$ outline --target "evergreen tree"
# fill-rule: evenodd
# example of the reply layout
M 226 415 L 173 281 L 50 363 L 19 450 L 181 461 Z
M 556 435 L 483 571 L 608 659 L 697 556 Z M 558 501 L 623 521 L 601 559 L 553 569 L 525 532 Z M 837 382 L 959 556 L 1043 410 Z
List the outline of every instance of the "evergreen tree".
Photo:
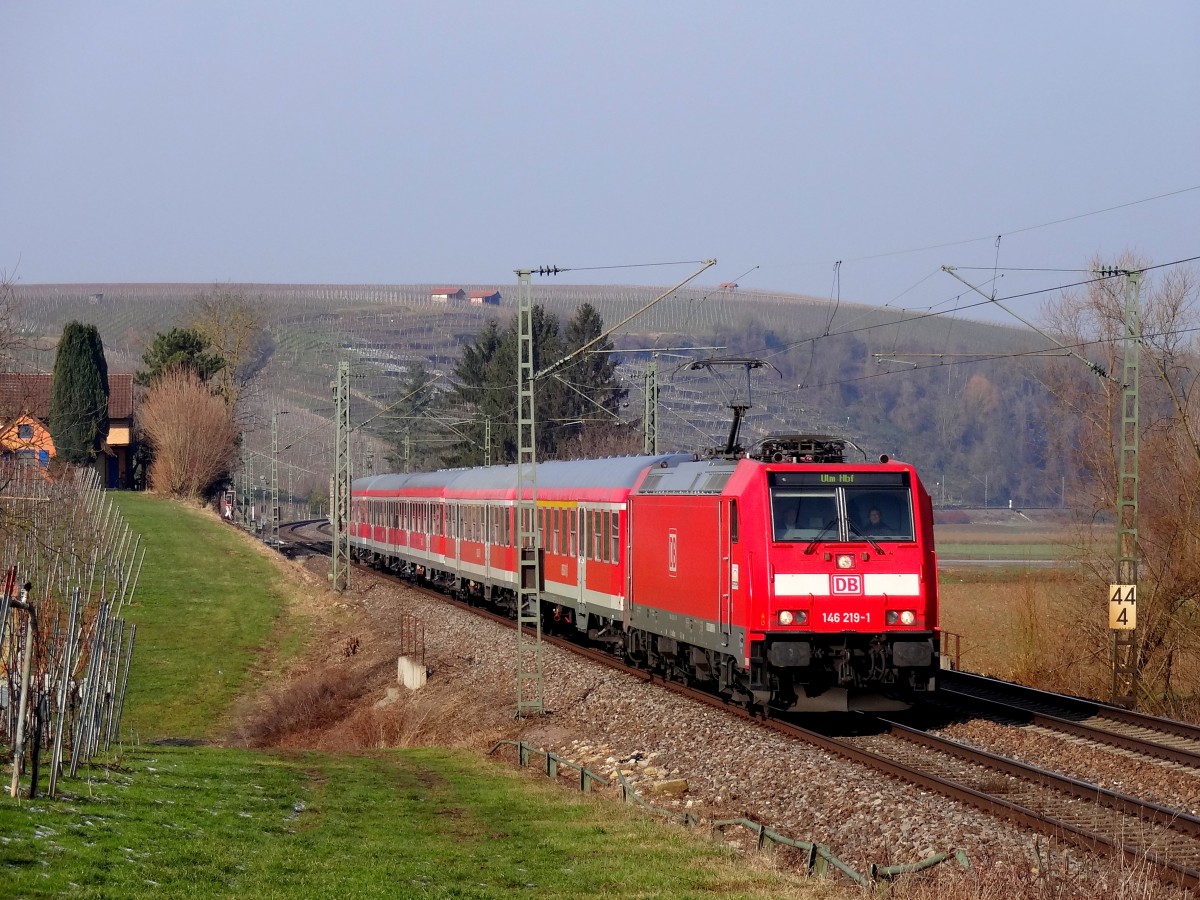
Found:
M 58 458 L 70 464 L 85 465 L 93 461 L 108 427 L 108 394 L 107 367 L 102 341 L 96 326 L 73 321 L 65 326 L 58 344 L 54 366 L 48 425 Z
M 136 373 L 135 380 L 138 384 L 148 386 L 158 379 L 164 372 L 174 369 L 182 369 L 194 373 L 202 383 L 207 383 L 226 366 L 226 360 L 211 349 L 211 343 L 207 337 L 196 329 L 171 328 L 168 332 L 158 332 L 142 357 L 144 369 Z
M 575 359 L 561 375 L 574 389 L 565 395 L 564 415 L 576 417 L 584 421 L 598 419 L 612 421 L 628 396 L 628 389 L 621 387 L 617 375 L 617 358 L 612 341 L 607 337 L 589 347 L 588 351 Z M 583 303 L 567 325 L 565 338 L 566 352 L 573 352 L 599 337 L 604 331 L 603 319 L 591 304 Z M 612 416 L 605 416 L 602 409 L 608 411 Z
M 485 417 L 491 420 L 492 461 L 497 464 L 515 461 L 517 448 L 516 416 L 518 325 L 516 319 L 503 331 L 491 320 L 473 343 L 466 346 L 454 371 L 456 384 L 451 398 L 474 412 L 474 421 L 462 429 L 469 437 L 454 447 L 454 461 L 460 465 L 480 465 L 484 456 Z M 584 420 L 595 418 L 597 403 L 615 412 L 627 392 L 616 383 L 616 360 L 609 354 L 586 354 L 550 377 L 539 379 L 535 385 L 537 453 L 543 460 L 557 457 L 581 432 Z M 565 336 L 560 333 L 559 319 L 538 305 L 533 306 L 531 320 L 534 339 L 533 371 L 537 373 L 602 333 L 604 324 L 594 308 L 584 303 L 570 322 Z M 612 344 L 606 339 L 591 349 L 611 349 Z
M 441 405 L 439 395 L 433 384 L 435 380 L 422 359 L 408 364 L 406 376 L 397 389 L 397 397 L 388 405 L 392 408 L 384 420 L 382 436 L 391 444 L 392 449 L 388 456 L 388 464 L 397 471 L 403 468 L 405 436 L 409 439 L 409 469 L 416 471 L 434 467 L 441 463 L 440 447 L 434 443 L 444 431 L 438 427 L 438 411 Z

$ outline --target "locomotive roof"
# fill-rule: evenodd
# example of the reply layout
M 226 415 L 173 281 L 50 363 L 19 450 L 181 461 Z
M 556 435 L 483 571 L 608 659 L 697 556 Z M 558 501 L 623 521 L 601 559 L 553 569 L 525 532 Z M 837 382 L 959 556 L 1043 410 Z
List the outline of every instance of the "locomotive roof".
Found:
M 640 473 L 649 466 L 665 464 L 670 467 L 693 457 L 689 454 L 662 454 L 654 456 L 636 456 L 581 460 L 540 462 L 537 466 L 537 489 L 574 488 L 629 488 L 634 485 Z M 505 465 L 465 470 L 452 484 L 452 490 L 481 491 L 515 489 L 517 480 L 517 465 Z
M 638 495 L 659 493 L 674 494 L 686 493 L 695 494 L 720 494 L 734 473 L 738 461 L 727 459 L 710 459 L 694 462 L 686 462 L 669 469 L 651 471 L 638 489 Z
M 649 456 L 636 456 L 581 460 L 540 462 L 537 466 L 538 489 L 575 488 L 632 488 L 641 472 L 651 465 L 668 469 L 693 460 L 692 454 L 661 454 Z M 517 465 L 506 465 L 465 469 L 441 470 L 435 472 L 387 474 L 357 479 L 353 482 L 353 491 L 395 491 L 402 488 L 427 487 L 445 487 L 454 491 L 482 491 L 515 490 L 517 479 Z

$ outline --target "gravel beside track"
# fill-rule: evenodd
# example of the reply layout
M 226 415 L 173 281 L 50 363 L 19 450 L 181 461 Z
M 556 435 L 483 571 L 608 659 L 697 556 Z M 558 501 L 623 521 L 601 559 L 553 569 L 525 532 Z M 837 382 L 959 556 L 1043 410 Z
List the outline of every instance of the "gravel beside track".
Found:
M 407 612 L 424 624 L 429 683 L 420 693 L 432 698 L 451 688 L 458 708 L 446 711 L 459 744 L 488 750 L 498 738 L 522 738 L 607 776 L 622 770 L 648 802 L 660 808 L 696 814 L 703 824 L 722 818 L 749 817 L 795 839 L 822 842 L 854 868 L 914 862 L 934 852 L 956 847 L 966 851 L 976 872 L 971 876 L 946 863 L 936 870 L 939 883 L 1013 881 L 1056 897 L 1180 897 L 1179 889 L 1123 870 L 1119 863 L 1060 845 L 965 806 L 683 699 L 666 690 L 545 646 L 545 704 L 551 714 L 515 722 L 515 639 L 513 632 L 399 583 L 355 569 L 351 591 L 336 597 L 336 630 L 327 641 L 327 663 L 369 666 L 379 677 L 371 702 L 395 697 L 396 619 Z M 946 732 L 962 740 L 1133 794 L 1147 794 L 1165 805 L 1195 810 L 1198 796 L 1195 772 L 1181 773 L 1175 765 L 1131 761 L 1128 754 L 980 721 L 952 726 Z M 655 786 L 669 779 L 686 779 L 687 793 L 677 798 L 656 792 Z M 361 643 L 363 658 L 350 664 L 339 650 L 345 637 Z M 753 848 L 751 833 L 730 828 L 728 842 Z M 323 580 L 329 560 L 313 557 L 303 565 Z M 970 888 L 960 896 L 987 896 Z M 1134 878 L 1136 893 L 1125 893 Z
M 1150 758 L 1134 752 L 1101 744 L 1034 725 L 1019 727 L 1005 726 L 982 718 L 940 729 L 939 734 L 976 747 L 1055 771 L 1112 790 L 1133 795 L 1194 816 L 1200 816 L 1200 769 Z

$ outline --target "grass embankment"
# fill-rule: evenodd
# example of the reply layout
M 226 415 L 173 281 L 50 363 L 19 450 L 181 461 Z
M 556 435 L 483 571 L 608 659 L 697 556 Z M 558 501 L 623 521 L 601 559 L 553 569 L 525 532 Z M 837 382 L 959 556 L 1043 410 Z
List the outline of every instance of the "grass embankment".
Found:
M 287 579 L 242 537 L 201 512 L 144 496 L 117 497 L 130 525 L 144 536 L 147 558 L 130 618 L 138 623 L 137 653 L 126 709 L 126 733 L 138 738 L 67 782 L 55 800 L 0 800 L 0 897 L 495 897 L 515 894 L 544 897 L 846 897 L 845 890 L 749 868 L 732 854 L 679 829 L 663 827 L 624 807 L 563 789 L 466 752 L 402 749 L 347 756 L 149 743 L 154 738 L 216 738 L 233 699 L 254 687 L 256 672 L 296 644 L 306 628 L 290 618 Z
M 239 693 L 252 687 L 252 672 L 268 658 L 295 652 L 304 635 L 304 622 L 285 615 L 287 593 L 291 588 L 270 559 L 248 547 L 245 536 L 199 510 L 143 494 L 121 493 L 113 495 L 130 528 L 142 536 L 147 553 L 128 618 L 139 626 L 124 720 L 125 729 L 141 741 L 169 737 L 197 738 L 210 736 Z
M 728 855 L 698 845 L 694 837 L 521 775 L 473 756 L 434 750 L 410 750 L 340 758 L 311 753 L 269 754 L 243 750 L 143 746 L 126 755 L 119 768 L 96 774 L 87 792 L 66 800 L 0 813 L 6 842 L 0 850 L 9 874 L 0 890 L 4 896 L 141 897 L 495 897 L 513 893 L 542 897 L 799 896 L 789 886 L 765 873 L 749 872 Z

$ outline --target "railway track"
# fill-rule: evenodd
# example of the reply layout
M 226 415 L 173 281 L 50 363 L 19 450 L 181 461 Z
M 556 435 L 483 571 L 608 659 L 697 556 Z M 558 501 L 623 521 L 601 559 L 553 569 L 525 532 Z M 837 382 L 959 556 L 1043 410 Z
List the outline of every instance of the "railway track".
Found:
M 313 519 L 281 524 L 279 528 L 280 546 L 276 549 L 289 558 L 294 558 L 311 555 L 329 555 L 331 548 L 330 525 L 327 519 Z
M 1151 864 L 1165 879 L 1192 890 L 1200 888 L 1200 818 L 935 735 L 880 717 L 862 715 L 860 733 L 846 737 L 823 734 L 790 721 L 750 712 L 698 689 L 631 668 L 609 653 L 544 633 L 543 640 L 558 647 L 767 728 L 1020 825 L 1092 851 L 1123 857 L 1133 865 Z M 948 672 L 948 688 L 972 703 L 1006 704 L 995 696 L 1017 697 L 1028 690 L 1024 709 L 1015 702 L 1003 706 L 1004 714 L 1026 723 L 1035 715 L 1051 722 L 1088 729 L 1087 738 L 1129 748 L 1139 741 L 1137 751 L 1189 765 L 1197 764 L 1188 741 L 1200 740 L 1200 728 L 1144 717 L 1074 698 L 1035 692 L 1002 682 Z M 510 628 L 516 627 L 511 619 L 399 579 L 442 600 Z M 328 541 L 314 540 L 311 523 L 294 523 L 307 526 L 288 541 L 314 552 L 328 553 Z M 1129 734 L 1130 729 L 1154 734 Z M 1177 738 L 1183 746 L 1171 746 Z
M 1033 725 L 1200 770 L 1200 727 L 1186 723 L 1155 717 L 1092 701 L 1051 693 L 969 673 L 947 670 L 942 673 L 939 682 L 939 699 L 948 699 L 958 708 L 983 712 L 1000 720 Z

